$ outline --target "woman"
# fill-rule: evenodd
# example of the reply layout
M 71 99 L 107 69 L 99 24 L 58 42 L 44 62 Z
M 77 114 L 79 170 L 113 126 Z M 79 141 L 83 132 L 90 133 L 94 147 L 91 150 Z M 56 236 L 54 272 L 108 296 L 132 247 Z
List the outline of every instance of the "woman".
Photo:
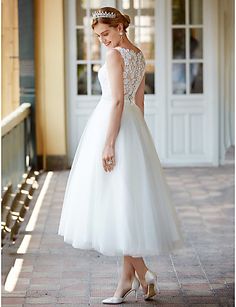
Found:
M 127 37 L 126 32 L 130 22 L 130 17 L 111 7 L 104 7 L 93 13 L 92 29 L 94 33 L 107 48 L 105 64 L 99 69 L 98 76 L 102 89 L 102 95 L 100 100 L 89 119 L 83 133 L 73 161 L 67 184 L 59 229 L 59 234 L 64 236 L 64 240 L 76 248 L 96 250 L 105 255 L 112 256 L 123 255 L 123 267 L 121 276 L 114 296 L 103 300 L 103 304 L 120 304 L 128 294 L 135 290 L 137 300 L 137 290 L 141 284 L 145 301 L 157 294 L 157 274 L 148 269 L 143 259 L 144 256 L 159 255 L 183 246 L 183 239 L 176 213 L 171 201 L 165 178 L 152 138 L 144 118 L 145 60 L 142 51 L 135 46 Z

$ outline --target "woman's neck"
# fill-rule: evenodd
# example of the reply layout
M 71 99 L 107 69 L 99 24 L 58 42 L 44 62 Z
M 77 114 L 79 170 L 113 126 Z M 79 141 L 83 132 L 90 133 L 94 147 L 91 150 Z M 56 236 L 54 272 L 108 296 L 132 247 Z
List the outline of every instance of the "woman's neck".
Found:
M 125 36 L 122 41 L 117 47 L 127 48 L 131 48 L 129 47 L 133 48 L 134 47 L 132 43 L 130 42 L 126 36 Z

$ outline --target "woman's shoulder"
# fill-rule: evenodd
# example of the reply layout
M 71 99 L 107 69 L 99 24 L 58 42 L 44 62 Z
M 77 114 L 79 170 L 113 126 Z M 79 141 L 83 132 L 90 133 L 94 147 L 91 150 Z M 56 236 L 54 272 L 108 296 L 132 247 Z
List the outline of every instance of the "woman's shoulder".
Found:
M 105 60 L 109 68 L 110 67 L 116 67 L 120 65 L 123 67 L 124 63 L 123 65 L 123 58 L 121 54 L 117 49 L 113 48 L 109 49 L 106 53 L 106 60 Z
M 114 48 L 118 48 L 120 50 L 127 51 L 131 51 L 137 53 L 139 53 L 143 51 L 141 50 L 137 47 L 134 45 L 127 47 L 123 47 L 119 46 Z
M 121 60 L 121 55 L 119 51 L 117 50 L 119 49 L 113 48 L 109 49 L 106 53 L 106 59 L 111 60 Z

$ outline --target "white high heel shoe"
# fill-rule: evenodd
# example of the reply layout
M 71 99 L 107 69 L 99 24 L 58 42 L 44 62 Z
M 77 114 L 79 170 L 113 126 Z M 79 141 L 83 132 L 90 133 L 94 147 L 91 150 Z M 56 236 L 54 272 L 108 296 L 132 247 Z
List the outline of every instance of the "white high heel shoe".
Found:
M 148 270 L 147 271 L 145 274 L 145 280 L 147 284 L 148 290 L 147 288 L 147 293 L 143 295 L 144 300 L 147 300 L 152 297 L 158 293 L 160 293 L 160 290 L 157 284 L 157 276 L 155 272 Z M 136 271 L 135 274 L 137 274 Z M 137 278 L 137 275 L 136 276 Z
M 137 292 L 140 286 L 140 283 L 138 279 L 137 279 L 135 275 L 134 278 L 132 282 L 132 286 L 130 290 L 129 290 L 121 297 L 111 297 L 107 298 L 102 301 L 103 304 L 119 304 L 123 302 L 128 294 L 129 294 L 133 291 L 135 292 L 136 302 L 137 300 Z

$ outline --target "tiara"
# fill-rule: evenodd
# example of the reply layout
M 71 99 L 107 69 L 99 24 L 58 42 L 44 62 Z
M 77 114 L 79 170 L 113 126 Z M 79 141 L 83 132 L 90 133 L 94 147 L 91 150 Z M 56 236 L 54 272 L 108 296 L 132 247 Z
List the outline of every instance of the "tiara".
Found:
M 112 12 L 105 12 L 107 11 L 103 12 L 95 11 L 92 15 L 93 19 L 98 18 L 115 18 L 116 16 L 116 14 Z

